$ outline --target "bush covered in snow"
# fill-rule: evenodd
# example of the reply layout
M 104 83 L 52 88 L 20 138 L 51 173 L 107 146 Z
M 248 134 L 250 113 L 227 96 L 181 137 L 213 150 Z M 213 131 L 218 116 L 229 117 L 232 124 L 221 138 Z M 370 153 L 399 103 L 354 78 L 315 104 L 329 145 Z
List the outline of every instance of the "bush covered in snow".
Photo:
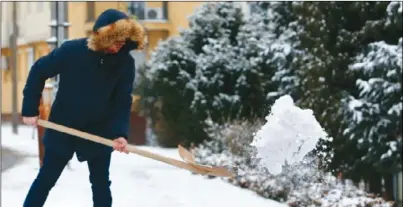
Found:
M 147 92 L 143 95 L 153 98 L 148 106 L 153 107 L 155 102 L 160 102 L 160 107 L 158 109 L 160 126 L 164 126 L 162 130 L 156 129 L 160 144 L 164 146 L 175 146 L 179 143 L 183 144 L 198 143 L 208 137 L 204 132 L 204 120 L 209 118 L 218 123 L 224 123 L 228 120 L 233 120 L 238 118 L 251 119 L 264 116 L 273 97 L 294 91 L 292 87 L 285 86 L 283 81 L 293 83 L 292 71 L 289 67 L 289 60 L 294 53 L 288 41 L 289 37 L 278 38 L 268 30 L 268 23 L 261 19 L 254 16 L 246 20 L 239 5 L 231 2 L 205 3 L 189 17 L 189 28 L 181 32 L 179 36 L 170 38 L 160 43 L 152 55 L 146 69 L 143 80 L 148 84 L 143 84 Z M 281 91 L 277 90 L 277 85 L 281 85 Z
M 297 165 L 290 166 L 286 166 L 281 174 L 274 176 L 269 173 L 259 164 L 258 160 L 253 158 L 256 153 L 250 145 L 253 138 L 253 134 L 264 124 L 260 121 L 249 122 L 247 121 L 236 121 L 222 125 L 214 124 L 208 120 L 208 133 L 213 139 L 202 144 L 192 149 L 198 163 L 220 166 L 226 166 L 232 168 L 236 173 L 235 178 L 224 178 L 229 182 L 240 187 L 249 189 L 264 197 L 287 203 L 291 206 L 300 207 L 320 206 L 327 207 L 341 206 L 346 207 L 371 207 L 388 207 L 393 206 L 382 199 L 369 194 L 355 186 L 353 183 L 347 180 L 342 181 L 331 174 L 324 172 L 318 167 L 316 157 L 311 155 L 307 156 L 304 162 Z
M 363 179 L 371 183 L 371 191 L 381 193 L 381 177 L 387 177 L 388 194 L 392 195 L 392 174 L 401 171 L 401 152 L 402 141 L 401 108 L 402 104 L 401 91 L 401 47 L 399 41 L 402 37 L 402 2 L 382 2 L 304 2 L 295 7 L 297 12 L 301 14 L 298 24 L 301 29 L 299 33 L 300 46 L 305 52 L 304 58 L 298 58 L 294 60 L 301 63 L 298 72 L 298 76 L 301 81 L 299 87 L 302 95 L 298 102 L 299 106 L 313 110 L 318 120 L 334 140 L 330 146 L 335 152 L 330 167 L 356 181 Z
M 398 172 L 402 169 L 402 159 L 401 155 L 402 143 L 402 74 L 403 67 L 402 62 L 402 52 L 403 38 L 400 38 L 397 45 L 392 45 L 388 44 L 383 41 L 371 43 L 367 48 L 369 50 L 361 54 L 356 57 L 356 62 L 350 66 L 350 73 L 360 74 L 360 78 L 355 81 L 360 94 L 356 98 L 352 96 L 347 99 L 348 111 L 347 115 L 349 126 L 344 132 L 352 140 L 356 141 L 358 149 L 365 150 L 360 162 L 364 162 L 383 171 Z

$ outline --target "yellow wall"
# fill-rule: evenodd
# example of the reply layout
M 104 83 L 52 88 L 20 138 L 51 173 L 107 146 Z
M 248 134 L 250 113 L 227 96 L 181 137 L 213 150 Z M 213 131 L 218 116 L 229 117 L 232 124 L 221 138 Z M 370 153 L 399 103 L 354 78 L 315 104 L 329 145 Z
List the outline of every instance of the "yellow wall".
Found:
M 170 36 L 174 36 L 179 34 L 179 29 L 188 27 L 187 17 L 193 13 L 197 7 L 201 6 L 202 2 L 168 2 L 168 19 L 166 22 L 144 21 L 142 23 L 147 30 L 149 45 L 149 52 L 153 51 L 159 40 L 163 40 Z M 88 33 L 92 28 L 94 22 L 86 22 L 87 8 L 87 2 L 69 2 L 69 21 L 71 25 L 69 29 L 69 39 L 81 38 L 88 36 Z M 111 8 L 119 9 L 124 12 L 127 12 L 127 2 L 95 2 L 95 15 L 96 17 L 101 14 L 105 10 Z M 162 7 L 162 1 L 158 1 L 156 2 L 146 2 L 147 7 Z
M 88 32 L 92 30 L 93 22 L 86 22 L 87 16 L 87 2 L 68 2 L 68 9 L 69 13 L 68 16 L 68 20 L 71 25 L 69 28 L 69 39 L 82 38 L 88 36 Z M 114 1 L 116 2 L 95 2 L 95 19 L 104 11 L 111 8 L 118 9 L 122 11 L 125 11 L 127 7 L 125 2 L 120 2 Z
M 194 13 L 194 11 L 204 3 L 205 2 L 169 2 L 168 5 L 168 17 L 170 24 L 171 22 L 171 27 L 169 32 L 171 36 L 175 36 L 179 34 L 179 29 L 182 28 L 188 28 L 188 16 L 189 16 Z
M 163 2 L 161 1 L 153 1 L 151 2 L 144 2 L 146 3 L 145 5 L 149 8 L 161 8 L 163 6 Z
M 86 22 L 86 2 L 68 2 L 68 12 L 69 10 L 68 16 L 68 20 L 71 26 L 68 29 L 68 38 L 71 39 L 80 38 L 85 37 L 85 30 L 83 29 Z
M 168 2 L 168 18 L 167 22 L 143 22 L 143 24 L 148 31 L 149 45 L 149 52 L 153 51 L 158 43 L 152 42 L 155 40 L 163 40 L 167 38 L 167 37 L 179 35 L 180 29 L 188 28 L 188 19 L 187 17 L 194 13 L 194 11 L 205 2 Z M 147 2 L 147 6 L 151 7 L 155 7 L 162 6 L 162 2 Z M 153 32 L 155 31 L 165 31 L 163 32 Z
M 22 93 L 29 71 L 28 67 L 27 54 L 27 49 L 30 47 L 34 48 L 34 60 L 36 60 L 42 56 L 46 55 L 49 51 L 47 43 L 43 42 L 36 42 L 38 43 L 33 43 L 29 45 L 22 45 L 18 47 L 17 55 L 17 89 L 18 97 L 17 95 L 18 107 L 18 112 L 21 113 L 22 101 Z M 11 68 L 6 70 L 2 70 L 2 78 L 1 82 L 2 86 L 2 109 L 1 114 L 11 114 L 12 110 L 12 77 Z M 6 56 L 10 56 L 10 50 L 7 48 L 2 48 L 0 52 Z
M 164 30 L 158 31 L 158 30 L 156 31 L 149 31 L 148 34 L 148 47 L 150 51 L 155 48 L 158 44 L 159 41 L 164 40 L 169 37 L 169 32 L 167 31 L 162 31 Z

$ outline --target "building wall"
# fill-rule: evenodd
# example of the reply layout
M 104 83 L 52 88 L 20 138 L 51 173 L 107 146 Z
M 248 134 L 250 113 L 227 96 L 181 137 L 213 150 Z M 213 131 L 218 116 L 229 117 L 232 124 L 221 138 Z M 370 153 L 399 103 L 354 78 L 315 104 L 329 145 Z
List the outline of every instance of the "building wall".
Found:
M 162 40 L 170 36 L 178 35 L 181 28 L 187 28 L 188 24 L 187 17 L 194 12 L 195 9 L 200 6 L 203 2 L 168 2 L 168 20 L 164 21 L 142 21 L 142 23 L 148 32 L 149 46 L 149 51 L 153 50 L 157 44 L 158 40 Z M 92 28 L 94 21 L 87 21 L 87 8 L 91 6 L 92 3 L 95 9 L 95 19 L 105 10 L 111 8 L 118 9 L 127 13 L 128 9 L 127 2 L 97 2 L 91 3 L 87 2 L 68 2 L 69 10 L 69 21 L 71 25 L 69 29 L 69 39 L 79 38 L 88 36 L 88 33 Z M 162 2 L 146 2 L 146 6 L 151 8 L 162 7 Z
M 169 32 L 169 36 L 174 36 L 179 35 L 180 30 L 186 28 L 188 28 L 188 16 L 189 16 L 199 7 L 206 2 L 169 2 L 168 7 L 168 15 L 169 21 L 171 25 Z
M 22 98 L 22 91 L 26 81 L 29 71 L 31 65 L 40 57 L 47 54 L 49 50 L 48 44 L 44 41 L 50 37 L 50 28 L 48 24 L 50 23 L 50 2 L 17 2 L 17 23 L 19 27 L 19 37 L 17 43 L 17 88 L 18 112 L 21 112 Z M 2 17 L 2 37 L 1 52 L 2 60 L 7 61 L 7 68 L 3 62 L 1 70 L 2 76 L 1 82 L 2 86 L 2 109 L 1 113 L 5 115 L 12 113 L 12 84 L 11 69 L 9 59 L 11 52 L 9 46 L 9 37 L 12 32 L 12 2 L 2 2 L 2 9 L 1 13 Z
M 50 2 L 17 2 L 17 23 L 19 30 L 19 35 L 17 44 L 20 45 L 26 44 L 30 42 L 34 42 L 43 40 L 49 37 L 50 33 L 50 29 L 49 25 L 50 21 Z M 12 14 L 13 2 L 2 2 L 2 9 L 1 13 L 2 17 L 2 38 L 1 42 L 2 48 L 7 48 L 9 44 L 9 37 L 13 30 L 12 25 Z
M 86 22 L 85 20 L 86 10 L 86 2 L 68 2 L 68 22 L 70 23 L 70 27 L 68 29 L 68 39 L 72 39 L 84 37 L 85 35 L 85 30 L 83 29 Z
M 169 36 L 169 31 L 163 30 L 157 30 L 153 31 L 148 31 L 148 46 L 149 52 L 155 49 L 158 44 L 159 41 L 167 39 L 170 35 Z M 148 54 L 149 55 L 151 53 L 148 53 Z M 149 56 L 146 57 L 149 58 Z
M 118 9 L 122 11 L 125 11 L 127 7 L 125 2 L 118 2 L 68 2 L 68 20 L 71 25 L 68 32 L 69 36 L 69 39 L 73 39 L 87 37 L 89 33 L 92 29 L 94 22 L 88 19 L 88 7 L 94 6 L 94 14 L 93 18 L 95 19 L 104 11 L 111 8 Z
M 18 112 L 21 113 L 22 99 L 22 93 L 29 71 L 31 65 L 40 57 L 45 55 L 49 52 L 49 48 L 46 42 L 42 41 L 19 46 L 17 54 L 17 85 L 18 85 L 17 89 L 18 97 L 17 95 L 18 105 Z M 2 72 L 2 114 L 10 114 L 12 111 L 12 79 L 11 68 L 0 71 Z M 2 54 L 9 56 L 10 52 L 9 48 L 2 48 Z
M 19 2 L 18 13 L 18 22 L 20 34 L 19 35 L 23 41 L 27 43 L 39 41 L 49 39 L 51 30 L 49 24 L 51 15 L 50 2 Z
M 8 45 L 8 41 L 10 33 L 11 27 L 10 21 L 11 19 L 11 13 L 9 8 L 11 7 L 8 5 L 12 3 L 8 2 L 1 2 L 1 37 L 2 37 L 0 41 L 1 41 L 1 47 Z

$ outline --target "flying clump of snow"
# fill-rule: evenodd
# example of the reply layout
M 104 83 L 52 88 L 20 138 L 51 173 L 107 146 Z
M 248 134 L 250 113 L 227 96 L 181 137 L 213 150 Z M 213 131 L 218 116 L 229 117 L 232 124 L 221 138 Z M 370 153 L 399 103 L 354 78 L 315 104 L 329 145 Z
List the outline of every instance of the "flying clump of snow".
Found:
M 320 139 L 327 137 L 327 134 L 320 125 L 313 114 L 313 111 L 309 109 L 302 109 L 296 106 L 295 105 L 293 99 L 288 95 L 284 95 L 275 101 L 275 102 L 271 109 L 271 113 L 266 117 L 266 122 L 259 131 L 255 134 L 251 146 L 256 147 L 256 156 L 260 161 L 260 162 L 271 174 L 276 175 L 281 173 L 284 165 L 292 165 L 301 162 L 308 153 L 315 149 L 316 146 Z

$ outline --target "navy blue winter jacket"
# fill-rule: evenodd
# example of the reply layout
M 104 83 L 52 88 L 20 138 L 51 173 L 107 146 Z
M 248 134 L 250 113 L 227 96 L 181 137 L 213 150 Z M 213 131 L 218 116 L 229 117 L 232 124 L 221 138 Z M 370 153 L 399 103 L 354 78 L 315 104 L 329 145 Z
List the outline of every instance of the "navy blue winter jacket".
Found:
M 39 116 L 38 108 L 45 81 L 49 78 L 59 75 L 59 88 L 49 116 L 50 121 L 110 139 L 121 137 L 128 138 L 129 119 L 132 100 L 131 95 L 135 73 L 134 60 L 129 52 L 135 49 L 143 49 L 145 42 L 145 32 L 141 25 L 118 10 L 109 9 L 102 13 L 95 23 L 92 34 L 87 38 L 78 39 L 67 41 L 60 47 L 35 62 L 30 71 L 23 93 L 22 115 L 28 117 Z M 112 148 L 59 132 L 47 128 L 44 138 L 45 150 L 54 150 L 67 158 L 72 156 L 75 151 L 80 161 L 88 160 L 102 153 L 111 152 Z M 125 40 L 127 42 L 117 54 L 110 54 L 103 52 L 116 41 Z

